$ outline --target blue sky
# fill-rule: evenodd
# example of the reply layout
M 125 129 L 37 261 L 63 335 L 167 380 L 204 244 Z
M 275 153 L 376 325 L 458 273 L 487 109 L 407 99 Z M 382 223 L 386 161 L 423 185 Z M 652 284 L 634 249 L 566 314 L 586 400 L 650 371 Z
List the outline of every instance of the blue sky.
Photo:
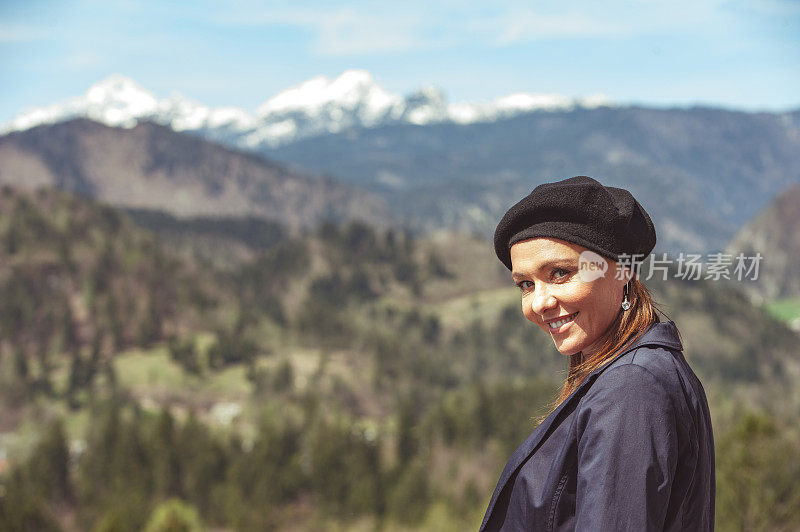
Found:
M 504 1 L 304 2 L 140 1 L 136 0 L 20 1 L 0 0 L 0 123 L 27 108 L 53 103 L 85 92 L 90 85 L 115 72 L 131 77 L 160 97 L 176 92 L 210 105 L 232 105 L 252 110 L 278 91 L 319 74 L 334 76 L 349 68 L 367 69 L 388 91 L 406 93 L 428 83 L 444 89 L 450 101 L 484 101 L 515 92 L 553 92 L 575 97 L 601 93 L 618 102 L 657 105 L 708 104 L 748 110 L 782 110 L 800 107 L 800 0 L 655 0 L 623 1 L 572 0 L 568 2 Z

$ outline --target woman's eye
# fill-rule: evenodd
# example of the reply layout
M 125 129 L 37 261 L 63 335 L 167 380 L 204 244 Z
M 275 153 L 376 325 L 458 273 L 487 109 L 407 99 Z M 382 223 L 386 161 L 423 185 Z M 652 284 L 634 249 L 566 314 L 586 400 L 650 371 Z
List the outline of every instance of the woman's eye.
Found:
M 569 271 L 562 268 L 557 268 L 553 270 L 552 277 L 555 279 L 562 279 L 566 278 L 569 274 L 570 273 Z
M 520 281 L 517 285 L 520 289 L 521 291 L 526 292 L 527 292 L 533 289 L 534 285 L 534 283 L 526 280 L 527 281 Z

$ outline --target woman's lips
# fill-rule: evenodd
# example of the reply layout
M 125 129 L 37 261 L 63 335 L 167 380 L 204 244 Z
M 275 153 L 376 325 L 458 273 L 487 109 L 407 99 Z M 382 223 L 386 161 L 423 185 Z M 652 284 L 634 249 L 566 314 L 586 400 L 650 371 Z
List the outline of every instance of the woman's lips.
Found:
M 552 321 L 547 323 L 549 331 L 552 333 L 560 333 L 565 331 L 570 325 L 578 314 L 578 312 L 566 316 Z

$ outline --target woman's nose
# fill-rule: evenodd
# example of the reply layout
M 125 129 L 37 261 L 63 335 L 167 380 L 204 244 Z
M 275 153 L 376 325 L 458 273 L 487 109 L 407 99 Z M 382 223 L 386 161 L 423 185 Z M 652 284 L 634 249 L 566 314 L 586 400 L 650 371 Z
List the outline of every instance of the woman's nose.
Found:
M 541 316 L 557 305 L 557 300 L 549 290 L 545 287 L 536 287 L 531 302 L 532 310 Z

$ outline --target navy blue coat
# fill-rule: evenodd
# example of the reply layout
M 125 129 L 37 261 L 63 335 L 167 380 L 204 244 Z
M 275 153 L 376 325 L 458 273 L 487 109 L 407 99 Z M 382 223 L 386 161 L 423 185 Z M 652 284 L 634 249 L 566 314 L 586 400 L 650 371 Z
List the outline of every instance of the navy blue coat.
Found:
M 653 325 L 638 339 L 620 352 L 611 362 L 596 370 L 552 413 L 544 420 L 514 453 L 503 470 L 481 525 L 481 531 L 512 530 L 650 531 L 655 530 L 713 530 L 715 486 L 713 434 L 707 401 L 701 384 L 685 360 L 675 324 L 671 321 Z

